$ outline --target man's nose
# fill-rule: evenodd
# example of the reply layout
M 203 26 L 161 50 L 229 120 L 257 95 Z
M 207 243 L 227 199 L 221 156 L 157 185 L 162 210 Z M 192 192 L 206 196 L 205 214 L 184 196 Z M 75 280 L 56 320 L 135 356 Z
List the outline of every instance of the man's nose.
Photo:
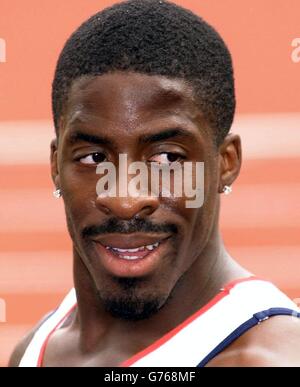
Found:
M 120 219 L 124 219 L 129 220 L 136 216 L 143 218 L 150 215 L 158 208 L 159 204 L 159 199 L 156 197 L 147 196 L 131 197 L 118 197 L 98 196 L 96 200 L 96 207 L 105 214 L 118 217 Z

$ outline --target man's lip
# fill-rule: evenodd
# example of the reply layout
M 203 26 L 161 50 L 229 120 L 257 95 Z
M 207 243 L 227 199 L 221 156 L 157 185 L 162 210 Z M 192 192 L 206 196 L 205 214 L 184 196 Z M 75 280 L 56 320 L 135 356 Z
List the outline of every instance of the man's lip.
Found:
M 111 249 L 107 249 L 101 242 L 94 241 L 94 246 L 99 262 L 105 271 L 111 275 L 118 278 L 124 277 L 128 278 L 135 277 L 144 277 L 150 275 L 162 265 L 164 260 L 170 249 L 167 237 L 155 248 L 151 251 L 143 250 L 133 253 L 125 252 L 123 253 L 117 252 Z
M 126 249 L 130 249 L 137 248 L 143 246 L 151 245 L 157 242 L 160 242 L 170 237 L 170 234 L 161 234 L 155 233 L 151 234 L 137 233 L 133 233 L 131 234 L 107 234 L 92 238 L 93 241 L 100 243 L 104 246 L 107 246 L 115 248 Z

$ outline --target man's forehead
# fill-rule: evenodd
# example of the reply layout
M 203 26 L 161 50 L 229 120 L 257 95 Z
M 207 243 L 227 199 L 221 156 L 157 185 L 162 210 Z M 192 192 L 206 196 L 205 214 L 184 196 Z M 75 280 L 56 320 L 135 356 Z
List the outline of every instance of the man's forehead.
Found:
M 74 81 L 70 91 L 68 102 L 69 110 L 74 111 L 74 108 L 91 112 L 98 109 L 103 110 L 108 112 L 112 110 L 115 112 L 121 109 L 130 111 L 139 110 L 144 112 L 153 111 L 160 111 L 168 108 L 189 110 L 191 114 L 199 114 L 199 110 L 196 105 L 192 86 L 182 79 L 172 79 L 162 76 L 128 72 L 119 72 L 119 71 L 91 77 L 83 77 Z

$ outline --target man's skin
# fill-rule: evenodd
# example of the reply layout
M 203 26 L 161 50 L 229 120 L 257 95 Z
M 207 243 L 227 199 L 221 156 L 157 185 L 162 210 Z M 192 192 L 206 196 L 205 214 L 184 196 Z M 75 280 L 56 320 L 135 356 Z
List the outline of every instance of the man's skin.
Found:
M 231 258 L 224 248 L 218 227 L 220 196 L 225 185 L 231 186 L 239 174 L 241 163 L 241 142 L 237 135 L 229 134 L 218 148 L 214 142 L 213 131 L 197 106 L 192 87 L 182 80 L 127 72 L 115 72 L 76 81 L 71 89 L 64 113 L 60 120 L 59 139 L 51 144 L 51 162 L 53 181 L 62 190 L 69 230 L 73 241 L 74 267 L 74 282 L 77 293 L 78 307 L 62 327 L 51 336 L 47 348 L 42 366 L 117 366 L 158 339 L 183 321 L 213 298 L 227 282 L 251 275 Z M 203 161 L 205 166 L 205 193 L 203 207 L 195 209 L 185 208 L 185 198 L 102 198 L 97 196 L 95 187 L 99 178 L 94 164 L 82 163 L 92 161 L 87 155 L 95 152 L 104 152 L 109 161 L 117 161 L 119 153 L 127 153 L 128 162 L 137 161 L 166 162 L 168 152 L 181 155 L 185 161 Z M 251 329 L 210 362 L 208 366 L 261 366 L 300 365 L 300 322 L 293 317 L 274 317 Z M 103 266 L 100 243 L 111 244 L 124 240 L 124 234 L 99 234 L 83 240 L 82 231 L 86 226 L 101 225 L 112 217 L 125 222 L 131 219 L 145 219 L 154 225 L 169 224 L 175 225 L 177 232 L 161 234 L 143 233 L 125 234 L 129 241 L 167 238 L 161 250 L 160 259 L 146 271 L 137 265 L 126 266 L 122 269 Z M 102 299 L 109 297 L 127 297 L 126 291 L 114 277 L 140 278 L 134 290 L 136 297 L 156 297 L 159 301 L 161 309 L 149 317 L 138 321 L 134 321 L 116 317 L 105 309 Z M 73 131 L 80 131 L 92 136 L 105 137 L 111 144 L 97 144 L 86 140 L 70 141 Z M 16 349 L 11 358 L 10 366 L 17 366 L 35 330 L 33 330 Z M 178 135 L 156 141 L 149 139 L 151 135 L 165 132 L 175 128 L 188 132 L 189 136 Z M 148 142 L 142 142 L 147 135 Z M 102 295 L 101 299 L 95 289 Z

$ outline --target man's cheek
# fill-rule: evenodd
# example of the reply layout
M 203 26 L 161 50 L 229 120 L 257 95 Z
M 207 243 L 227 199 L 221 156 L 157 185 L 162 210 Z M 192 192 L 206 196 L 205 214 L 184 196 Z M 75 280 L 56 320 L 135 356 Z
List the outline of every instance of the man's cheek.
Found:
M 63 196 L 65 197 L 66 201 L 75 202 L 80 202 L 82 206 L 94 200 L 95 201 L 97 197 L 96 189 L 97 179 L 96 173 L 93 173 L 93 171 L 81 172 L 77 171 L 76 167 L 71 165 L 66 167 L 64 171 L 60 176 L 61 183 L 61 187 L 63 192 Z
M 190 235 L 190 245 L 193 250 L 197 249 L 198 247 L 202 245 L 207 238 L 210 232 L 211 227 L 210 226 L 211 223 L 210 218 L 213 220 L 211 213 L 210 203 L 204 201 L 204 203 L 202 207 L 198 209 L 194 210 L 193 216 L 192 216 L 189 229 L 194 231 Z
M 66 213 L 71 222 L 74 229 L 80 229 L 84 223 L 89 223 L 88 219 L 96 210 L 95 206 L 96 194 L 92 195 L 91 191 L 86 187 L 85 189 L 80 187 L 75 183 L 74 185 L 69 183 L 67 186 L 64 186 L 63 193 L 63 197 L 65 208 Z

